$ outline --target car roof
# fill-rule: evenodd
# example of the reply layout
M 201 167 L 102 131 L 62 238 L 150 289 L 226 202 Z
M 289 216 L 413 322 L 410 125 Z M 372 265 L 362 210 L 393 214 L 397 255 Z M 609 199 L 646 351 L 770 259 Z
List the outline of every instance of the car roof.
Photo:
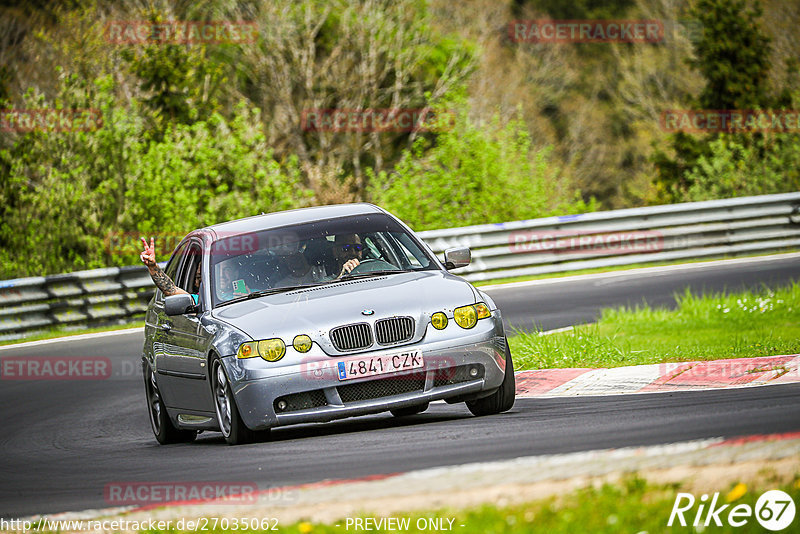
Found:
M 209 233 L 216 237 L 221 235 L 227 237 L 234 235 L 295 224 L 310 222 L 326 219 L 377 213 L 385 213 L 380 207 L 367 203 L 344 204 L 309 207 L 258 215 L 212 225 L 197 231 L 201 233 Z

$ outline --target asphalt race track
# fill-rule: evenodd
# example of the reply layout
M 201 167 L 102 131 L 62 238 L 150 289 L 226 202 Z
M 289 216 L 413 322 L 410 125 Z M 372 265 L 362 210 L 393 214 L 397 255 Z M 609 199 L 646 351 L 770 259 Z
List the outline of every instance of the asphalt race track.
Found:
M 0 357 L 82 356 L 110 358 L 113 374 L 106 380 L 62 381 L 0 381 L 0 402 L 3 408 L 0 438 L 0 517 L 6 518 L 109 506 L 104 499 L 105 484 L 136 481 L 165 482 L 187 481 L 256 482 L 261 489 L 331 479 L 343 479 L 431 467 L 545 454 L 664 443 L 714 437 L 729 437 L 800 430 L 800 383 L 728 390 L 582 398 L 519 399 L 511 413 L 474 419 L 463 405 L 434 404 L 423 414 L 399 420 L 385 414 L 322 424 L 275 429 L 271 442 L 228 448 L 218 433 L 202 433 L 193 445 L 158 446 L 149 427 L 139 364 L 143 335 L 137 332 L 84 340 L 52 343 L 0 351 Z M 800 278 L 800 259 L 793 257 L 770 261 L 761 261 L 634 275 L 618 275 L 503 289 L 488 290 L 501 307 L 508 325 L 529 328 L 534 324 L 550 329 L 593 320 L 601 307 L 644 302 L 667 306 L 674 303 L 673 295 L 688 285 L 696 292 L 785 285 Z

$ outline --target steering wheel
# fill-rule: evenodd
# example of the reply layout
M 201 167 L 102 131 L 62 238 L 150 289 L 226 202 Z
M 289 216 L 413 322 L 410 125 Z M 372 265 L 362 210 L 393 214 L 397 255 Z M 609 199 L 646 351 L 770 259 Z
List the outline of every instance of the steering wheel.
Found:
M 399 270 L 395 265 L 380 259 L 368 258 L 360 261 L 359 265 L 358 265 L 350 271 L 350 274 L 368 273 L 373 271 L 392 270 Z

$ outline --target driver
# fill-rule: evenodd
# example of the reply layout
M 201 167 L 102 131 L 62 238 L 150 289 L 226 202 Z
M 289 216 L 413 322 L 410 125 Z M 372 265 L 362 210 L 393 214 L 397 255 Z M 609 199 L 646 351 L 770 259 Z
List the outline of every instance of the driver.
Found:
M 340 278 L 344 275 L 349 273 L 360 264 L 364 247 L 358 234 L 337 234 L 334 239 L 333 254 L 336 261 L 336 268 L 339 272 L 336 278 Z

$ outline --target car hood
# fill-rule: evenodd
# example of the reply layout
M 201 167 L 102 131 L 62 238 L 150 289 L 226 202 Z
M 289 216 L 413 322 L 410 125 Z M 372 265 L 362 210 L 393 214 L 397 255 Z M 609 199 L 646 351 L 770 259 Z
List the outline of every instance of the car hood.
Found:
M 453 308 L 476 302 L 476 293 L 470 284 L 458 277 L 442 271 L 424 271 L 422 272 L 395 274 L 335 283 L 308 289 L 270 295 L 217 308 L 211 312 L 213 316 L 241 330 L 254 339 L 291 336 L 303 333 L 311 335 L 326 332 L 336 326 L 394 316 L 407 315 L 419 319 L 438 311 L 443 311 L 451 317 Z

